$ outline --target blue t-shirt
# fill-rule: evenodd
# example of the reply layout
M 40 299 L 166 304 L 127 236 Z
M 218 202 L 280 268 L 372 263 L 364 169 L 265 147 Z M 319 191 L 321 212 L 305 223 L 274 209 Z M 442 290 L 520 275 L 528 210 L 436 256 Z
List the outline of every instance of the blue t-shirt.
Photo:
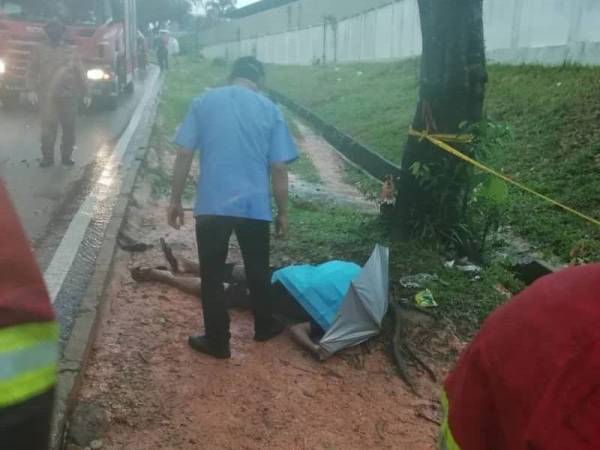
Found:
M 353 263 L 342 261 L 332 261 L 316 266 L 306 265 L 290 266 L 276 271 L 272 277 L 272 284 L 280 282 L 319 326 L 324 331 L 329 330 L 336 318 L 340 308 L 353 280 L 361 273 L 361 267 Z
M 236 85 L 212 90 L 193 101 L 188 113 L 178 131 L 175 142 L 184 149 L 200 152 L 200 175 L 197 190 L 195 209 L 195 216 L 216 215 L 271 221 L 272 217 L 270 194 L 270 163 L 290 163 L 298 157 L 298 151 L 280 110 L 266 97 L 246 87 Z

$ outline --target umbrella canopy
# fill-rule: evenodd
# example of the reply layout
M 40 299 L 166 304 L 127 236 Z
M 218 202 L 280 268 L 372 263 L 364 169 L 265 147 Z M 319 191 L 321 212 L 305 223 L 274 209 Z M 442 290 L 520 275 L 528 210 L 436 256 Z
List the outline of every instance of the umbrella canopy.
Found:
M 361 267 L 353 263 L 341 261 L 331 261 L 318 266 L 304 265 L 291 266 L 274 272 L 272 283 L 280 282 L 317 324 L 324 330 L 328 330 L 335 321 L 345 295 L 348 291 L 352 281 L 361 272 Z
M 348 347 L 357 345 L 378 334 L 381 330 L 383 319 L 387 311 L 388 305 L 389 270 L 389 248 L 377 245 L 368 261 L 361 271 L 352 281 L 334 321 L 320 342 L 321 346 L 328 356 Z

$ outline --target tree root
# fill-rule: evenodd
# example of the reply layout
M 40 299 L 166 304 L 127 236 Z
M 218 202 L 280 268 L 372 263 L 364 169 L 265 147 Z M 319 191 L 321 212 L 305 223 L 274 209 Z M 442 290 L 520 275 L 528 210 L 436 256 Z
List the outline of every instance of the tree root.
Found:
M 391 351 L 393 359 L 400 377 L 415 395 L 419 396 L 414 381 L 409 372 L 409 368 L 408 361 L 411 361 L 423 369 L 434 382 L 437 382 L 437 377 L 432 368 L 419 357 L 406 341 L 405 329 L 404 328 L 405 322 L 403 312 L 404 305 L 390 302 L 390 308 L 393 314 L 394 323 L 393 324 L 393 336 L 391 342 Z
M 416 396 L 418 394 L 414 382 L 411 376 L 410 376 L 407 364 L 401 350 L 402 346 L 403 334 L 401 326 L 401 312 L 400 307 L 392 302 L 390 302 L 390 306 L 393 311 L 394 321 L 394 334 L 392 340 L 392 353 L 393 359 L 400 377 Z

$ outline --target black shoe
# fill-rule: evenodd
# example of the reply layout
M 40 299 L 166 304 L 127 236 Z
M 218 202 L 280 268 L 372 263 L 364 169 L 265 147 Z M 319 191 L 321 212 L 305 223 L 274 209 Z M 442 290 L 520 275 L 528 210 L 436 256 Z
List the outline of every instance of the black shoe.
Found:
M 69 167 L 74 165 L 75 163 L 75 161 L 71 158 L 63 158 L 62 161 L 62 165 L 65 166 L 69 166 Z
M 274 338 L 281 334 L 285 329 L 285 325 L 278 321 L 273 319 L 268 326 L 257 328 L 255 328 L 255 333 L 254 340 L 260 342 L 264 342 Z
M 39 167 L 44 168 L 50 167 L 54 165 L 54 160 L 44 158 L 44 159 L 41 160 L 39 164 Z
M 218 359 L 229 359 L 231 356 L 229 345 L 230 344 L 216 345 L 210 342 L 205 335 L 200 335 L 196 336 L 189 336 L 188 343 L 191 348 L 197 352 L 206 354 Z

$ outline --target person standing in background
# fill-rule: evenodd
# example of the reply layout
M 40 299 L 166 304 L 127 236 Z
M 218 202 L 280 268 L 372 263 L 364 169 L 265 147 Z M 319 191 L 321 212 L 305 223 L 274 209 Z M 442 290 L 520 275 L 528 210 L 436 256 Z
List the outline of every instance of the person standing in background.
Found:
M 219 358 L 230 358 L 229 317 L 223 297 L 223 275 L 231 235 L 234 231 L 241 247 L 254 317 L 255 341 L 266 341 L 281 333 L 285 327 L 273 318 L 271 301 L 269 297 L 270 275 L 270 224 L 272 217 L 270 185 L 271 180 L 277 208 L 276 228 L 279 235 L 285 235 L 288 228 L 288 177 L 287 164 L 298 158 L 298 151 L 280 110 L 268 99 L 258 92 L 265 75 L 264 66 L 253 57 L 243 57 L 234 62 L 229 86 L 212 90 L 193 101 L 188 113 L 180 128 L 175 141 L 179 148 L 174 169 L 171 201 L 168 211 L 168 223 L 177 230 L 185 221 L 181 200 L 195 152 L 199 152 L 202 169 L 198 183 L 195 210 L 197 240 L 202 280 L 201 291 L 205 330 L 204 335 L 190 337 L 189 344 L 194 350 Z
M 87 94 L 87 87 L 82 65 L 75 51 L 64 42 L 65 26 L 61 20 L 53 19 L 46 24 L 47 41 L 40 44 L 32 53 L 27 78 L 30 92 L 29 99 L 32 104 L 39 104 L 41 117 L 41 141 L 42 159 L 39 167 L 48 167 L 54 164 L 55 147 L 59 124 L 62 128 L 62 134 L 61 157 L 63 165 L 71 167 L 74 163 L 72 156 L 76 141 L 76 119 L 81 98 L 87 108 L 91 103 L 91 99 Z
M 6 192 L 4 185 L 0 179 L 0 276 L 0 449 L 21 450 L 47 450 L 54 398 L 54 388 L 57 376 L 58 350 L 58 327 L 55 321 L 50 301 L 42 278 L 24 232 Z
M 172 62 L 174 63 L 177 68 L 179 63 L 178 60 L 178 56 L 180 53 L 180 47 L 179 42 L 176 37 L 172 36 L 169 37 L 168 46 L 168 52 Z
M 160 30 L 158 38 L 156 44 L 157 57 L 159 65 L 161 72 L 169 69 L 169 32 L 166 30 Z

